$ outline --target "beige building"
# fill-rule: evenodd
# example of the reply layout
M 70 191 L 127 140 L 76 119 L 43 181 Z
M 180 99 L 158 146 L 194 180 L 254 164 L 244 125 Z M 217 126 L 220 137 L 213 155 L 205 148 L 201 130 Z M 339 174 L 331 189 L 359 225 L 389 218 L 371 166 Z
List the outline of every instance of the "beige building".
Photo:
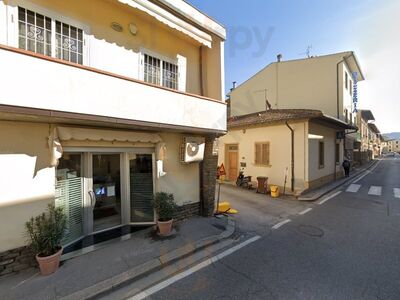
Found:
M 1 168 L 0 219 L 0 252 L 16 249 L 17 254 L 26 243 L 24 224 L 30 217 L 39 215 L 50 202 L 65 207 L 68 218 L 68 230 L 64 246 L 104 231 L 131 226 L 154 224 L 156 216 L 150 202 L 155 191 L 172 192 L 180 209 L 180 216 L 200 213 L 207 215 L 213 214 L 216 158 L 212 153 L 213 138 L 226 132 L 226 104 L 224 100 L 224 42 L 226 34 L 225 28 L 184 1 L 112 0 L 0 0 L 0 79 L 2 86 L 0 93 L 0 161 Z
M 257 176 L 268 176 L 268 184 L 279 185 L 282 191 L 286 182 L 285 190 L 289 193 L 294 193 L 298 194 L 306 190 L 320 186 L 342 175 L 343 143 L 339 138 L 346 130 L 355 128 L 342 121 L 328 116 L 317 110 L 285 109 L 275 109 L 229 118 L 228 123 L 228 134 L 219 139 L 219 166 L 223 163 L 227 171 L 226 180 L 235 181 L 241 169 L 246 176 L 252 176 L 252 181 L 256 181 Z
M 354 101 L 357 96 L 357 82 L 365 79 L 354 52 L 349 51 L 334 54 L 287 61 L 282 60 L 280 55 L 278 61 L 270 64 L 233 90 L 230 94 L 230 116 L 236 116 L 266 110 L 269 106 L 273 109 L 313 109 L 320 110 L 325 114 L 343 121 L 351 125 L 354 124 L 356 116 L 354 112 L 356 107 Z M 346 156 L 352 157 L 354 136 L 347 135 L 345 144 Z
M 400 139 L 395 139 L 387 141 L 388 147 L 388 151 L 391 152 L 395 152 L 400 153 Z
M 356 124 L 358 128 L 358 132 L 357 132 L 355 140 L 354 153 L 354 162 L 359 163 L 357 164 L 362 164 L 371 160 L 373 155 L 372 153 L 371 136 L 371 130 L 369 124 L 375 121 L 373 114 L 370 110 L 358 110 L 356 118 Z

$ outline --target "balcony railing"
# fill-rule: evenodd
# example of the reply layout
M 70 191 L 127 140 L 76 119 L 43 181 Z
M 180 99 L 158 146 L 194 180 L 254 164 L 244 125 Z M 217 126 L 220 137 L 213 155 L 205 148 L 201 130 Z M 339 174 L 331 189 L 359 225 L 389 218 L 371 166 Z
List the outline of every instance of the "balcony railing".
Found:
M 137 80 L 100 70 L 71 63 L 6 46 L 0 46 L 0 81 L 2 85 L 2 90 L 0 94 L 0 105 L 7 105 L 48 110 L 62 112 L 82 114 L 139 121 L 143 122 L 205 129 L 213 131 L 226 131 L 226 106 L 224 102 L 192 94 L 185 93 L 145 83 Z

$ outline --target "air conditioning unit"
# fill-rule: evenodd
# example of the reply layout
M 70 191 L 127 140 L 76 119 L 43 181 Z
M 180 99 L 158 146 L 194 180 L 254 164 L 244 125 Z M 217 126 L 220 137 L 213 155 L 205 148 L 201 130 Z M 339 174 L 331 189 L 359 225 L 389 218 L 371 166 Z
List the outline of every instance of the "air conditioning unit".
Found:
M 191 163 L 196 162 L 203 161 L 204 157 L 205 142 L 205 138 L 199 137 L 184 137 L 183 140 L 180 151 L 180 157 L 181 163 Z

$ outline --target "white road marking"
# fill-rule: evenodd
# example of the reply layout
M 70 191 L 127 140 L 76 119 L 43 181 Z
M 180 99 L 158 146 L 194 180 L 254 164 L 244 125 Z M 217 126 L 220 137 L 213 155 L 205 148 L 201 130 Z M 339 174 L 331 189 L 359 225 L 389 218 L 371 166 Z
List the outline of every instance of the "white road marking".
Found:
M 312 210 L 312 208 L 308 208 L 299 213 L 299 215 L 303 215 L 307 213 Z
M 369 195 L 373 195 L 380 196 L 382 193 L 382 187 L 380 186 L 371 186 L 368 192 Z
M 166 280 L 159 283 L 148 289 L 143 291 L 128 299 L 131 300 L 140 300 L 148 297 L 155 293 L 184 278 L 214 263 L 231 254 L 252 243 L 256 241 L 262 237 L 259 236 L 255 236 L 223 252 L 200 263 Z
M 359 184 L 351 184 L 346 190 L 346 192 L 357 193 L 361 187 L 361 185 Z
M 273 230 L 275 230 L 279 228 L 285 224 L 289 223 L 290 222 L 292 221 L 289 219 L 287 219 L 278 223 L 273 226 L 272 227 Z
M 394 195 L 395 198 L 400 198 L 400 188 L 395 188 L 393 189 Z
M 371 173 L 377 168 L 381 161 L 380 160 L 375 164 L 376 165 L 369 170 L 366 170 L 364 174 L 354 180 L 352 183 L 356 183 L 366 176 Z
M 331 195 L 326 198 L 325 198 L 318 203 L 320 205 L 324 204 L 324 203 L 340 194 L 342 191 L 339 191 Z

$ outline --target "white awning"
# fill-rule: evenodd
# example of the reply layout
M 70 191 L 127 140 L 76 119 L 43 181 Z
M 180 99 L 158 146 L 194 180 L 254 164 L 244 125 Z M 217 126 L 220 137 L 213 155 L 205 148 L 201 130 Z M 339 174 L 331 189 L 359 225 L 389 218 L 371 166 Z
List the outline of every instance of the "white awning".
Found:
M 146 13 L 155 18 L 159 21 L 174 29 L 179 31 L 189 36 L 207 47 L 211 48 L 212 39 L 211 35 L 208 34 L 179 18 L 174 15 L 166 10 L 149 1 L 145 0 L 118 0 L 119 2 L 140 10 Z
M 63 141 L 68 141 L 72 140 L 79 141 L 107 141 L 112 142 L 116 141 L 121 142 L 130 142 L 135 143 L 139 142 L 144 143 L 150 143 L 155 144 L 157 150 L 156 153 L 157 157 L 163 156 L 163 152 L 165 151 L 165 145 L 163 142 L 161 137 L 157 134 L 151 133 L 138 132 L 122 131 L 81 128 L 68 127 L 56 127 L 54 129 L 49 137 L 48 141 L 51 157 L 51 166 L 58 166 L 58 161 L 62 156 L 63 151 L 62 144 Z
M 133 142 L 151 143 L 155 144 L 161 142 L 162 140 L 158 134 L 150 133 L 137 132 L 109 130 L 93 129 L 84 128 L 64 127 L 56 127 L 58 139 L 61 141 L 77 140 L 78 141 L 107 141 L 114 142 L 112 141 L 125 142 Z

